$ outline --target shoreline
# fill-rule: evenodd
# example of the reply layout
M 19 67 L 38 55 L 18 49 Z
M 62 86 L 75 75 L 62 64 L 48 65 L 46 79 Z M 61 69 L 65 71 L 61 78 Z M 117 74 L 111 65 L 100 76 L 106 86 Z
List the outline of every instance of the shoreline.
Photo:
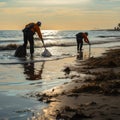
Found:
M 52 118 L 64 118 L 63 114 L 67 117 L 71 118 L 77 112 L 79 117 L 79 110 L 80 110 L 79 106 L 83 106 L 89 103 L 90 104 L 96 103 L 99 105 L 97 101 L 89 98 L 99 98 L 99 94 L 98 97 L 92 93 L 86 93 L 79 87 L 87 83 L 88 82 L 84 82 L 85 78 L 89 82 L 94 75 L 90 75 L 90 68 L 83 69 L 86 64 L 81 60 L 76 60 L 76 45 L 73 46 L 73 42 L 75 42 L 75 38 L 74 34 L 79 31 L 73 32 L 75 31 L 58 31 L 57 33 L 53 31 L 49 32 L 44 32 L 45 34 L 46 44 L 53 56 L 50 58 L 43 58 L 40 56 L 43 49 L 40 42 L 36 40 L 35 49 L 35 54 L 33 62 L 30 60 L 29 53 L 29 48 L 28 51 L 27 61 L 21 60 L 14 57 L 14 53 L 17 45 L 24 43 L 20 36 L 20 32 L 12 31 L 13 32 L 4 31 L 0 42 L 2 46 L 0 46 L 1 56 L 0 54 L 1 70 L 1 94 L 5 96 L 1 99 L 1 114 L 4 118 L 10 119 L 16 116 L 18 120 L 20 115 L 23 119 L 27 117 L 31 117 L 30 114 L 39 119 L 40 119 L 41 108 L 43 111 L 43 117 L 48 117 L 50 112 L 50 118 L 53 120 Z M 98 32 L 90 31 L 90 37 L 92 45 L 91 52 L 92 50 L 91 58 L 100 57 L 101 53 L 113 46 L 119 46 L 119 32 Z M 86 43 L 84 49 L 83 59 L 86 60 L 88 59 L 89 47 Z M 26 107 L 27 103 L 29 104 L 29 100 L 31 99 L 38 103 L 38 105 L 34 107 L 34 101 L 30 106 Z M 93 117 L 93 114 L 86 113 L 86 111 L 81 110 L 83 114 L 89 117 Z M 43 109 L 43 107 L 38 106 L 42 104 L 46 106 L 46 102 L 49 108 Z M 17 95 L 22 101 L 22 97 L 26 99 L 26 102 L 23 101 L 23 104 L 18 97 L 18 101 L 16 98 Z M 52 94 L 50 99 L 49 96 L 45 98 L 44 94 L 48 93 Z M 100 69 L 93 69 L 93 73 L 101 71 L 101 67 Z M 72 116 L 67 116 L 67 113 L 63 113 L 66 109 Z M 8 98 L 12 98 L 15 100 L 12 100 L 13 106 Z M 53 111 L 49 109 L 50 105 L 52 105 Z M 45 114 L 44 110 L 48 111 L 48 116 Z M 114 72 L 112 71 L 109 72 L 115 76 Z M 112 63 L 113 67 L 115 65 L 112 61 L 108 64 Z M 28 108 L 31 106 L 30 111 L 25 109 Z M 56 58 L 58 59 L 52 61 L 49 59 L 53 59 Z M 93 58 L 91 62 L 96 63 Z M 94 86 L 89 86 L 92 90 Z M 99 86 L 95 86 L 99 91 Z M 66 58 L 62 58 L 66 56 L 70 56 Z M 38 107 L 40 110 L 36 111 Z M 105 67 L 106 73 L 109 68 L 107 70 Z M 114 89 L 111 93 L 115 92 Z M 17 34 L 14 37 L 13 34 Z M 20 108 L 19 117 L 18 114 Z M 84 66 L 81 64 L 84 63 Z M 39 114 L 38 117 L 37 111 Z M 103 78 L 105 77 L 103 74 Z M 83 91 L 83 93 L 79 92 Z M 17 105 L 21 105 L 20 107 Z M 5 113 L 3 116 L 3 112 Z M 60 98 L 59 100 L 58 95 Z M 103 44 L 100 43 L 103 42 Z M 29 98 L 32 97 L 34 98 Z
M 119 77 L 120 69 L 120 65 L 118 61 L 114 64 L 110 61 L 112 60 L 117 57 L 110 57 L 111 56 L 115 56 L 115 54 L 119 56 L 116 56 L 120 59 L 119 54 L 120 50 L 116 48 L 112 49 L 107 49 L 103 50 L 107 52 L 103 52 L 102 56 L 98 54 L 99 53 L 100 54 L 101 52 L 100 50 L 97 54 L 97 57 L 91 57 L 90 59 L 81 61 L 82 60 L 76 60 L 74 64 L 66 66 L 70 69 L 70 74 L 66 75 L 73 81 L 69 82 L 66 81 L 63 85 L 47 90 L 42 93 L 37 93 L 34 95 L 39 100 L 37 101 L 42 101 L 46 103 L 48 103 L 48 107 L 44 109 L 42 115 L 33 116 L 38 120 L 52 120 L 57 119 L 70 120 L 78 120 L 78 118 L 85 119 L 100 120 L 104 120 L 108 119 L 110 120 L 119 119 L 120 117 L 119 111 L 120 109 L 120 102 L 119 104 L 120 97 L 120 93 L 119 89 L 120 83 L 120 75 Z M 112 59 L 110 60 L 109 57 Z

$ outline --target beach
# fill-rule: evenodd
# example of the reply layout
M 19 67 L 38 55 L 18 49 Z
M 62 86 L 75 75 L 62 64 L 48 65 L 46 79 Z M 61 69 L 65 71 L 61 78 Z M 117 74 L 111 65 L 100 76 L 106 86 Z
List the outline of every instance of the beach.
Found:
M 99 68 L 102 64 L 107 63 L 108 60 L 102 62 L 100 66 L 98 66 L 94 69 L 90 70 L 93 67 L 101 61 L 100 57 L 106 52 L 111 49 L 119 48 L 119 43 L 120 37 L 118 32 L 104 31 L 89 31 L 90 35 L 91 44 L 91 52 L 88 45 L 84 43 L 83 52 L 83 58 L 78 60 L 77 57 L 75 34 L 79 31 L 52 31 L 44 31 L 43 34 L 46 40 L 45 41 L 48 50 L 52 53 L 52 57 L 42 57 L 41 54 L 44 50 L 38 40 L 35 41 L 35 54 L 33 59 L 30 59 L 29 54 L 29 45 L 27 50 L 28 54 L 26 58 L 16 58 L 14 55 L 17 46 L 23 43 L 21 33 L 20 31 L 0 31 L 1 36 L 0 37 L 0 66 L 1 70 L 0 75 L 0 97 L 3 99 L 0 99 L 0 119 L 4 120 L 8 119 L 13 120 L 26 120 L 30 119 L 35 120 L 35 119 L 42 120 L 49 119 L 53 120 L 60 119 L 77 119 L 73 116 L 76 115 L 82 119 L 96 119 L 97 116 L 101 119 L 114 119 L 119 118 L 119 113 L 117 113 L 117 109 L 119 112 L 119 107 L 115 104 L 119 104 L 119 94 L 113 90 L 115 92 L 115 96 L 111 95 L 103 95 L 103 91 L 99 92 L 100 87 L 92 85 L 96 87 L 94 89 L 90 85 L 90 89 L 86 88 L 86 92 L 80 88 L 85 84 L 90 84 L 91 79 L 94 79 L 95 77 L 94 73 L 98 71 L 98 73 L 104 69 L 106 71 L 110 69 L 110 73 L 114 74 L 113 73 L 112 69 L 116 71 L 116 67 L 119 72 L 119 68 L 113 62 L 109 62 L 108 66 L 112 64 L 112 68 L 107 69 L 106 64 L 103 68 Z M 115 114 L 112 115 L 114 116 L 110 116 L 110 112 Z M 95 58 L 97 58 L 98 63 L 96 63 Z M 103 74 L 102 78 L 107 78 Z M 105 114 L 104 117 L 99 114 Z M 96 88 L 98 91 L 93 92 Z M 16 36 L 12 36 L 15 32 Z M 92 64 L 88 63 L 89 60 Z M 89 111 L 87 110 L 94 110 L 95 111 Z M 7 32 L 8 36 L 5 36 Z M 84 67 L 88 65 L 90 67 Z M 109 114 L 107 112 L 109 108 Z M 109 101 L 111 103 L 106 103 Z M 78 112 L 81 111 L 82 113 Z
M 48 104 L 47 108 L 43 109 L 42 115 L 37 115 L 33 117 L 34 119 L 41 120 L 78 120 L 82 119 L 95 120 L 116 120 L 120 119 L 120 102 L 119 104 L 120 98 L 120 66 L 119 62 L 120 58 L 120 51 L 119 47 L 114 47 L 116 48 L 103 49 L 102 53 L 100 48 L 95 49 L 94 47 L 91 51 L 96 51 L 97 57 L 95 56 L 91 56 L 91 58 L 84 60 L 77 60 L 76 57 L 69 58 L 60 60 L 63 64 L 66 60 L 71 62 L 66 66 L 61 66 L 64 68 L 62 72 L 64 72 L 66 77 L 66 82 L 64 84 L 45 91 L 43 92 L 37 92 L 31 95 L 32 97 L 36 97 L 38 101 L 42 101 Z M 67 80 L 68 77 L 72 80 L 69 82 Z

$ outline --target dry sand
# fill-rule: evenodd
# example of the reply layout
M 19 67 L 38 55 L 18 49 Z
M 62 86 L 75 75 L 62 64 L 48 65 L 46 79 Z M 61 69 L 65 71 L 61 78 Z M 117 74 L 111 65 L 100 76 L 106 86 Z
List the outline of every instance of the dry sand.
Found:
M 71 78 L 72 82 L 67 82 L 62 85 L 43 92 L 44 93 L 36 93 L 36 98 L 40 101 L 42 101 L 48 103 L 48 107 L 44 109 L 42 114 L 40 115 L 35 115 L 32 120 L 119 120 L 120 118 L 120 65 L 120 49 L 109 50 L 108 49 L 106 53 L 101 56 L 100 57 L 102 51 L 103 52 L 107 49 L 102 50 L 99 48 L 96 48 L 92 49 L 92 53 L 94 53 L 94 55 L 92 55 L 90 59 L 82 60 L 78 60 L 74 57 L 68 59 L 61 60 L 63 63 L 69 60 L 72 62 L 72 63 L 64 67 L 63 73 L 64 72 L 65 72 L 67 77 Z

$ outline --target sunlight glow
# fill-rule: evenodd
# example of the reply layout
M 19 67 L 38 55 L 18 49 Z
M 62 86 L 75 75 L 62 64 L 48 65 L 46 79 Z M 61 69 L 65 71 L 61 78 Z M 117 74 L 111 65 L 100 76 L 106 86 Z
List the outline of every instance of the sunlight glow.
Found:
M 35 22 L 39 20 L 43 23 L 42 24 L 41 29 L 47 30 L 51 30 L 51 29 L 55 30 L 59 30 L 76 29 L 92 29 L 97 27 L 104 28 L 112 28 L 118 23 L 120 19 L 119 15 L 120 7 L 120 0 L 0 0 L 0 18 L 1 24 L 0 29 L 21 29 L 25 26 L 24 25 L 30 22 Z
M 17 2 L 21 3 L 34 4 L 40 4 L 51 5 L 55 5 L 59 4 L 57 5 L 71 4 L 77 4 L 80 3 L 78 4 L 90 2 L 92 0 L 44 0 L 42 1 L 38 0 L 34 1 L 32 0 L 26 1 L 22 0 Z

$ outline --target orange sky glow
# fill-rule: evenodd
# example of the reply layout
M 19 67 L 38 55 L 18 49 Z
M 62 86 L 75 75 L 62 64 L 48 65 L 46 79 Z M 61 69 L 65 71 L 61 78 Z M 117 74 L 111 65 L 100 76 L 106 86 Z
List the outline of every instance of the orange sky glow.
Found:
M 41 29 L 48 30 L 81 30 L 102 29 L 107 29 L 114 28 L 120 21 L 120 0 L 65 0 L 38 0 L 0 0 L 0 20 L 1 24 L 0 26 L 0 30 L 18 30 L 22 29 L 25 25 L 26 24 L 30 22 L 34 22 L 41 21 L 42 25 Z

